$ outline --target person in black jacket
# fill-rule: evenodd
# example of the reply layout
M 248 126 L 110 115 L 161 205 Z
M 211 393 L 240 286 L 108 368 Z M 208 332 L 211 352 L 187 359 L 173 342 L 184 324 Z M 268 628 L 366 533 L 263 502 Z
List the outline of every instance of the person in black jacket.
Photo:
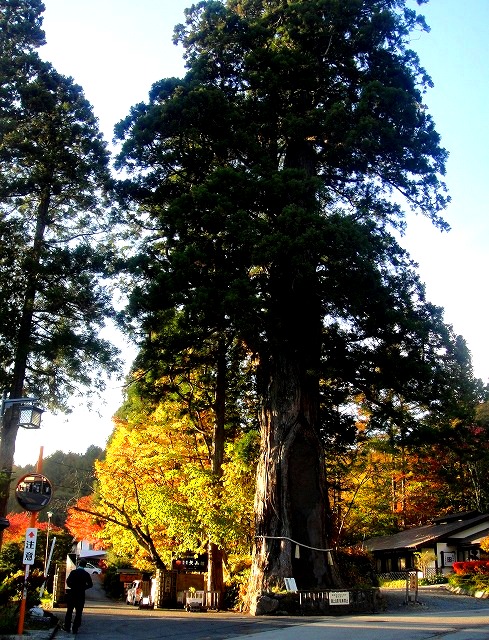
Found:
M 85 591 L 93 586 L 91 576 L 85 571 L 86 561 L 84 558 L 79 561 L 78 567 L 69 574 L 66 583 L 68 588 L 67 593 L 67 609 L 63 629 L 68 632 L 70 631 L 73 610 L 75 610 L 75 616 L 73 622 L 72 632 L 76 634 L 81 624 L 81 619 L 85 601 Z

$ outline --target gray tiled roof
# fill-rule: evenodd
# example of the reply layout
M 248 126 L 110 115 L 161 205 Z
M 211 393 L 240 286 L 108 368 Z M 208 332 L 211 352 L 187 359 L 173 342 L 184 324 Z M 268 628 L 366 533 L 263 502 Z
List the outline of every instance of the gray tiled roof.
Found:
M 470 514 L 456 514 L 460 516 L 456 519 L 452 516 L 445 519 L 439 518 L 432 524 L 406 530 L 393 535 L 371 538 L 365 542 L 366 548 L 372 551 L 376 551 L 393 550 L 407 548 L 416 548 L 430 542 L 444 541 L 445 539 L 485 522 L 489 523 L 489 514 L 470 515 L 470 517 L 462 517 Z

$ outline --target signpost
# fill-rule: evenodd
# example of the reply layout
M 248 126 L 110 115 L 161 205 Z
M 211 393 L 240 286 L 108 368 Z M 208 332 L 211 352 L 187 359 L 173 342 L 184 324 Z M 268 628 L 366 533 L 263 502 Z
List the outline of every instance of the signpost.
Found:
M 24 476 L 18 481 L 16 489 L 16 496 L 17 500 L 23 509 L 30 512 L 30 526 L 26 531 L 24 546 L 23 562 L 25 569 L 23 595 L 20 607 L 17 634 L 23 635 L 27 595 L 27 589 L 30 566 L 34 565 L 38 530 L 35 526 L 37 517 L 37 512 L 48 506 L 52 496 L 52 486 L 49 480 L 42 474 L 43 450 L 41 446 L 39 457 L 37 464 L 36 473 Z
M 36 548 L 38 528 L 27 528 L 26 532 L 24 544 L 23 565 L 33 565 L 35 560 L 35 552 Z

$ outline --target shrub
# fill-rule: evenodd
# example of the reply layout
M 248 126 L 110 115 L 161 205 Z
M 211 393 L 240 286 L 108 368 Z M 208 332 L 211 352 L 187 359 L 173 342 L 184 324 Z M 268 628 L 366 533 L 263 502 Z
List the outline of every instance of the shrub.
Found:
M 406 587 L 406 578 L 401 578 L 392 580 L 381 578 L 379 579 L 380 587 L 388 589 L 401 589 Z
M 6 605 L 0 605 L 0 634 L 7 634 L 14 633 L 17 629 L 19 612 L 18 611 L 18 606 L 11 604 Z
M 437 584 L 445 584 L 449 582 L 447 576 L 440 574 L 436 574 L 420 579 L 419 582 L 419 586 L 427 586 Z
M 3 633 L 11 633 L 16 631 L 19 612 L 19 607 L 22 596 L 24 584 L 24 572 L 20 571 L 5 578 L 0 585 L 0 631 Z M 27 587 L 27 597 L 26 608 L 27 610 L 39 604 L 39 589 L 44 579 L 42 572 L 35 570 L 29 576 Z
M 120 599 L 120 600 L 124 598 L 124 584 L 121 582 L 119 572 L 119 567 L 113 565 L 109 565 L 104 575 L 103 582 L 103 587 L 108 597 L 115 599 Z
M 454 573 L 449 575 L 448 579 L 451 586 L 456 587 L 460 587 L 470 594 L 473 594 L 477 591 L 489 591 L 489 573 L 466 572 L 468 573 Z
M 357 548 L 345 548 L 337 552 L 337 559 L 340 571 L 346 585 L 351 588 L 369 588 L 379 586 L 379 581 L 375 574 L 371 558 L 369 554 Z
M 478 561 L 473 561 L 453 562 L 453 569 L 456 574 L 460 574 L 482 572 L 489 572 L 489 561 L 485 560 L 476 560 Z

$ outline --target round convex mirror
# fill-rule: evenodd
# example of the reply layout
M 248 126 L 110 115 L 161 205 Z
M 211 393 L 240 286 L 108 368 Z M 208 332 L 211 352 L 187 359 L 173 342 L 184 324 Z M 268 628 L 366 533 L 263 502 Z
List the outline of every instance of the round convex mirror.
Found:
M 29 474 L 24 476 L 18 481 L 16 489 L 16 498 L 21 507 L 26 510 L 32 512 L 36 512 L 45 508 L 51 500 L 52 494 L 52 486 L 47 477 L 41 474 Z

